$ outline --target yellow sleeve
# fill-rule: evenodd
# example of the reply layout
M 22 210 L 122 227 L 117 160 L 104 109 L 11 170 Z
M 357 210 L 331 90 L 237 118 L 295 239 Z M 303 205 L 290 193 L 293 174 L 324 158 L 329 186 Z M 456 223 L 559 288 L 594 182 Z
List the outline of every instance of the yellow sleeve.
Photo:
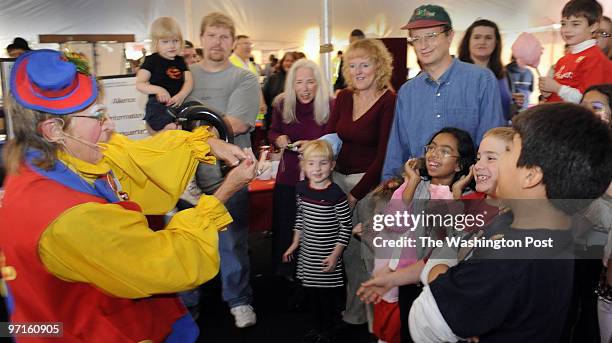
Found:
M 120 183 L 124 191 L 128 193 L 130 200 L 137 202 L 141 207 L 144 214 L 164 214 L 173 208 L 190 180 L 194 175 L 198 161 L 213 164 L 217 161 L 211 153 L 210 146 L 206 143 L 206 139 L 214 136 L 205 127 L 201 127 L 192 133 L 180 130 L 167 131 L 142 140 L 131 140 L 124 136 L 115 133 L 104 147 L 104 161 L 108 164 Z
M 155 232 L 148 228 L 145 216 L 140 212 L 127 210 L 116 204 L 85 203 L 72 208 L 65 212 L 45 230 L 39 242 L 39 252 L 42 262 L 51 273 L 66 281 L 89 283 L 114 296 L 125 298 L 143 298 L 154 294 L 171 293 L 191 289 L 213 278 L 219 272 L 218 231 L 224 229 L 232 220 L 224 206 L 213 196 L 203 196 L 196 207 L 177 213 L 165 229 Z

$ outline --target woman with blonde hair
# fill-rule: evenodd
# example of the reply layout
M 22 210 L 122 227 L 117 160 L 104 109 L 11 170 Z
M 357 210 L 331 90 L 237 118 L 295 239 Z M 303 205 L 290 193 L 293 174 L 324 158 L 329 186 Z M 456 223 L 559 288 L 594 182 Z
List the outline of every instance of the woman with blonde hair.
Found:
M 330 113 L 330 94 L 329 89 L 320 69 L 314 62 L 306 59 L 300 59 L 293 64 L 286 77 L 284 98 L 273 108 L 271 125 L 268 135 L 269 140 L 282 150 L 282 158 L 276 178 L 273 197 L 273 218 L 272 229 L 274 234 L 273 245 L 273 265 L 277 268 L 276 273 L 287 278 L 292 278 L 296 263 L 282 263 L 282 255 L 292 242 L 296 205 L 295 185 L 299 180 L 300 170 L 298 154 L 293 143 L 302 140 L 310 140 L 315 139 L 323 135 Z
M 22 55 L 15 63 L 10 76 L 12 96 L 8 96 L 14 136 L 4 149 L 4 158 L 8 173 L 0 211 L 0 242 L 8 264 L 16 271 L 16 278 L 8 283 L 15 304 L 10 321 L 62 323 L 64 341 L 134 342 L 139 341 L 196 341 L 198 333 L 197 326 L 174 293 L 196 287 L 214 277 L 219 271 L 218 232 L 233 221 L 223 204 L 255 176 L 256 161 L 238 148 L 215 138 L 205 128 L 192 132 L 171 130 L 137 142 L 115 133 L 114 126 L 101 102 L 95 78 L 89 74 L 86 63 L 77 56 L 50 50 L 36 50 Z M 154 231 L 149 228 L 145 215 L 165 213 L 172 209 L 195 171 L 198 162 L 214 163 L 216 157 L 236 166 L 213 196 L 203 196 L 195 208 L 177 213 L 164 230 Z
M 342 142 L 333 176 L 334 180 L 347 194 L 349 205 L 354 209 L 353 225 L 363 222 L 368 218 L 360 218 L 360 213 L 369 200 L 369 194 L 380 182 L 383 164 L 385 158 L 388 138 L 393 120 L 396 95 L 388 87 L 392 71 L 392 56 L 380 40 L 367 38 L 353 42 L 344 54 L 343 75 L 349 87 L 339 92 L 326 131 L 337 133 Z M 349 324 L 363 324 L 370 318 L 371 313 L 366 314 L 366 307 L 355 294 L 361 283 L 368 279 L 372 268 L 366 250 L 361 248 L 360 241 L 352 237 L 344 253 L 346 263 L 347 285 L 347 307 L 342 319 Z

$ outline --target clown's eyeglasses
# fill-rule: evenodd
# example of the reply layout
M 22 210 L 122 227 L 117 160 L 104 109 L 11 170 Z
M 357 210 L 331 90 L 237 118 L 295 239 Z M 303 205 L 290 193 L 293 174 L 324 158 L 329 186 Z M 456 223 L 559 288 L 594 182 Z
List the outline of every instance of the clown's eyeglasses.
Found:
M 98 120 L 99 124 L 102 125 L 108 118 L 109 120 L 107 113 L 107 109 L 105 106 L 96 104 L 97 105 L 92 106 L 90 110 L 85 113 L 89 113 L 89 115 L 73 115 L 73 117 L 84 118 L 94 119 Z

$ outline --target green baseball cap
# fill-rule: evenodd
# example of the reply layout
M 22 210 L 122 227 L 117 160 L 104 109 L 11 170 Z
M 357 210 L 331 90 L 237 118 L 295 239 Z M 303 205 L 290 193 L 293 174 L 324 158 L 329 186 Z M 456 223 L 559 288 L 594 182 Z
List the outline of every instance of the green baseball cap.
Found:
M 443 25 L 448 25 L 452 27 L 451 19 L 446 11 L 443 7 L 435 5 L 422 5 L 415 10 L 411 17 L 409 21 L 405 26 L 401 27 L 401 29 L 405 30 L 431 27 Z

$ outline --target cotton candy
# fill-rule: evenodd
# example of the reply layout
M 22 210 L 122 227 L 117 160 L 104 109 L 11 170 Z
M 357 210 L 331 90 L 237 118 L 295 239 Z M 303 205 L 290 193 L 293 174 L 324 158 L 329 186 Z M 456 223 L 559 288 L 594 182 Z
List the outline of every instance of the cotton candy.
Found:
M 541 44 L 535 36 L 529 33 L 522 32 L 513 44 L 511 49 L 512 53 L 516 60 L 518 64 L 522 67 L 529 66 L 537 69 L 541 57 L 543 53 L 543 48 Z

